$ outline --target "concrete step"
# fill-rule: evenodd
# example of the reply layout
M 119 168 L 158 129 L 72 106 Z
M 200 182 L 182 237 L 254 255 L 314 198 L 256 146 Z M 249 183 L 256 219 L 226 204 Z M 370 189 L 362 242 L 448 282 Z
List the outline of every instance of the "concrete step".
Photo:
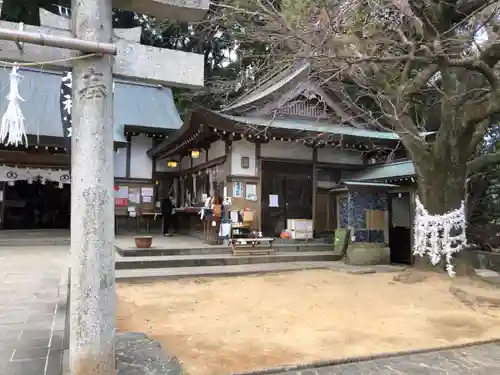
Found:
M 147 282 L 164 279 L 170 279 L 202 277 L 216 277 L 239 276 L 245 275 L 302 270 L 307 269 L 334 269 L 343 270 L 346 266 L 342 262 L 328 261 L 296 262 L 250 264 L 242 265 L 193 267 L 165 268 L 133 269 L 126 269 L 116 270 L 115 275 L 117 280 L 121 281 L 140 282 Z
M 115 266 L 116 270 L 135 269 L 170 268 L 187 267 L 226 266 L 270 263 L 300 262 L 321 261 L 332 261 L 336 260 L 335 256 L 332 251 L 310 251 L 308 252 L 284 252 L 268 255 L 245 255 L 219 254 L 192 255 L 140 257 L 117 257 Z
M 48 246 L 70 246 L 70 238 L 32 238 L 28 237 L 26 238 L 22 238 L 0 239 L 0 248 L 9 247 L 15 247 Z
M 221 254 L 231 254 L 231 247 L 226 245 L 219 245 L 194 248 L 166 248 L 152 247 L 148 249 L 138 249 L 134 247 L 121 247 L 117 245 L 116 250 L 118 254 L 124 257 L 140 257 L 163 256 L 194 255 Z M 301 252 L 332 251 L 332 245 L 319 243 L 313 243 L 309 244 L 274 244 L 273 249 L 277 252 Z M 266 245 L 264 248 L 268 248 Z

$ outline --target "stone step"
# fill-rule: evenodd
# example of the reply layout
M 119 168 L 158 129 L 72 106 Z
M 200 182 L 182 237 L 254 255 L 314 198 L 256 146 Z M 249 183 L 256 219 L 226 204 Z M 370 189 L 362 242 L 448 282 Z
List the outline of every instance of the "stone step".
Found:
M 296 262 L 249 264 L 243 265 L 217 266 L 193 267 L 165 268 L 133 269 L 123 269 L 115 271 L 115 276 L 118 281 L 143 282 L 147 282 L 164 279 L 191 278 L 200 277 L 216 277 L 239 276 L 252 274 L 256 274 L 313 269 L 336 269 L 343 270 L 346 266 L 343 262 L 331 261 L 305 261 L 303 262 Z
M 70 246 L 70 238 L 37 238 L 39 239 L 33 238 L 28 237 L 26 238 L 22 238 L 0 239 L 0 248 L 9 247 L 26 247 L 37 246 L 35 247 L 42 246 Z
M 134 247 L 121 247 L 117 245 L 116 250 L 118 254 L 124 257 L 140 257 L 163 256 L 194 255 L 219 254 L 231 254 L 231 247 L 227 245 L 219 245 L 194 248 L 166 248 L 152 247 L 148 249 L 138 249 Z M 309 244 L 274 244 L 273 248 L 277 253 L 284 252 L 305 252 L 328 251 L 332 251 L 333 249 L 332 245 L 320 243 L 311 243 Z
M 318 251 L 314 252 L 311 251 L 307 252 L 292 252 L 288 253 L 284 252 L 268 255 L 244 255 L 218 254 L 167 256 L 141 257 L 117 257 L 115 266 L 116 270 L 135 269 L 170 268 L 189 267 L 226 266 L 256 264 L 271 263 L 299 262 L 320 261 L 332 261 L 336 260 L 335 256 L 332 251 Z

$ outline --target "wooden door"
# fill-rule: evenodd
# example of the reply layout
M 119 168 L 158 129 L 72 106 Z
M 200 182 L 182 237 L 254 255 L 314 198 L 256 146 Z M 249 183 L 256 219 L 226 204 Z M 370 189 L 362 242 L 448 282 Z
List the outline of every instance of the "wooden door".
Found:
M 262 231 L 265 236 L 279 236 L 280 232 L 285 229 L 286 223 L 286 203 L 284 198 L 285 196 L 285 178 L 282 176 L 265 176 L 267 177 L 262 179 L 262 200 L 261 198 Z
M 316 199 L 316 205 L 314 221 L 314 225 L 316 234 L 321 234 L 319 233 L 325 232 L 329 230 L 329 225 L 330 203 L 330 196 L 329 192 L 323 191 L 319 191 L 321 192 L 317 192 Z

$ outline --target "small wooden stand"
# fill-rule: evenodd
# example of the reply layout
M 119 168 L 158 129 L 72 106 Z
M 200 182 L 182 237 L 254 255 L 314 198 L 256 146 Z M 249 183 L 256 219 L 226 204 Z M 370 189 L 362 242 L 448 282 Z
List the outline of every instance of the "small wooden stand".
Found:
M 244 224 L 235 225 L 234 222 L 231 226 L 229 236 L 229 244 L 232 248 L 233 255 L 270 255 L 275 253 L 275 250 L 272 246 L 275 238 L 269 238 L 257 237 L 253 235 L 250 229 L 250 224 Z M 261 247 L 260 246 L 267 241 L 268 245 L 268 248 Z

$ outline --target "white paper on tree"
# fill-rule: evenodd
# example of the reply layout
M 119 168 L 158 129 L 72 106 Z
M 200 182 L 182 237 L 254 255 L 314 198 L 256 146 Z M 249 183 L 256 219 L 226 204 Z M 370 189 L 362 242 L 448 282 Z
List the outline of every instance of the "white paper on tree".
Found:
M 269 207 L 279 207 L 279 196 L 274 194 L 270 194 L 269 197 Z

